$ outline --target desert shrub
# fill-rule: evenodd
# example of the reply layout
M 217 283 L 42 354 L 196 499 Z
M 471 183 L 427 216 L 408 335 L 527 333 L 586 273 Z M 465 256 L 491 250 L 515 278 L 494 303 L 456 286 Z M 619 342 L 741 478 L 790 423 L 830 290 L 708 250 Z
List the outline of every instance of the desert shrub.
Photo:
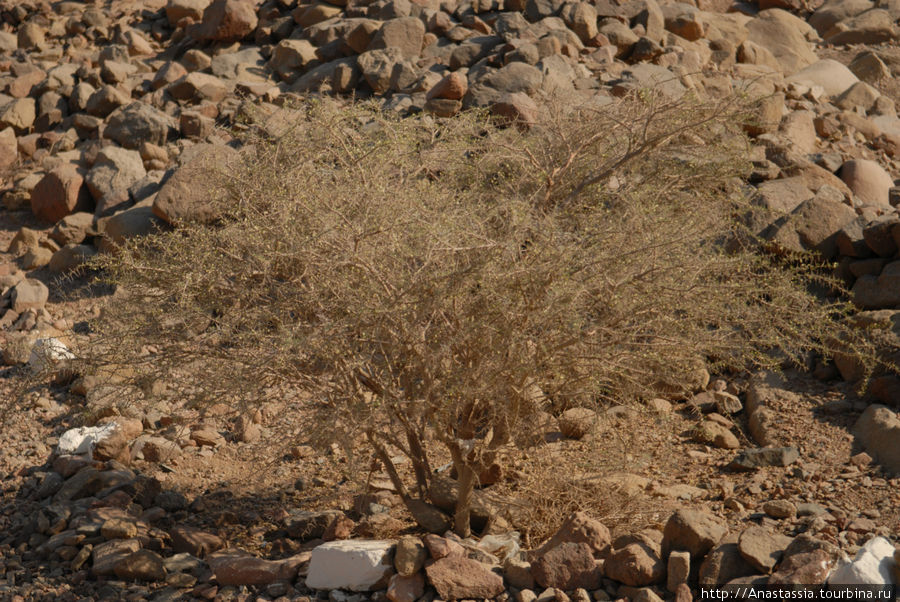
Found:
M 454 521 L 457 532 L 468 533 L 470 499 L 482 476 L 512 445 L 527 444 L 537 412 L 633 401 L 656 393 L 683 394 L 692 389 L 697 371 L 767 366 L 823 348 L 822 340 L 842 331 L 842 307 L 819 300 L 807 289 L 816 272 L 801 262 L 776 265 L 743 236 L 737 216 L 748 206 L 740 177 L 747 172 L 739 106 L 646 98 L 593 107 L 558 109 L 533 128 L 499 127 L 479 112 L 440 122 L 426 117 L 398 119 L 366 106 L 323 101 L 292 110 L 289 128 L 273 133 L 264 113 L 244 129 L 242 170 L 209 174 L 228 183 L 213 223 L 185 223 L 168 232 L 136 240 L 97 261 L 104 278 L 120 287 L 97 324 L 85 363 L 129 365 L 129 379 L 144 384 L 161 375 L 193 403 L 249 404 L 290 390 L 308 393 L 309 439 L 320 444 L 338 442 L 363 467 L 376 455 L 416 517 L 440 462 L 451 462 L 460 488 Z M 393 459 L 399 452 L 410 459 L 410 470 L 402 470 Z M 134 386 L 135 400 L 146 387 Z

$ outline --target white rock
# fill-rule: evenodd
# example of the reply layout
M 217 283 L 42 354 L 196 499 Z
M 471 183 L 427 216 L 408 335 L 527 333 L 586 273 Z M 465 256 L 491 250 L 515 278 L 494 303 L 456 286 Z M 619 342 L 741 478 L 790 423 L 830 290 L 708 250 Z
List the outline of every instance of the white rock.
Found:
M 112 422 L 101 426 L 93 427 L 83 427 L 71 429 L 61 435 L 57 447 L 57 451 L 59 455 L 84 455 L 91 459 L 93 450 L 97 443 L 109 437 L 115 432 L 118 427 L 116 423 Z
M 54 338 L 37 339 L 31 351 L 28 363 L 33 373 L 38 373 L 53 368 L 61 361 L 73 359 L 76 357 L 61 340 Z
M 894 546 L 889 540 L 883 537 L 875 537 L 866 543 L 859 551 L 853 561 L 836 569 L 827 582 L 832 585 L 891 585 L 896 584 L 893 574 L 892 568 L 894 564 Z
M 339 589 L 353 591 L 372 591 L 386 587 L 389 579 L 393 573 L 393 554 L 395 541 L 373 540 L 344 540 L 325 543 L 313 549 L 311 556 L 306 584 L 309 588 L 323 590 Z

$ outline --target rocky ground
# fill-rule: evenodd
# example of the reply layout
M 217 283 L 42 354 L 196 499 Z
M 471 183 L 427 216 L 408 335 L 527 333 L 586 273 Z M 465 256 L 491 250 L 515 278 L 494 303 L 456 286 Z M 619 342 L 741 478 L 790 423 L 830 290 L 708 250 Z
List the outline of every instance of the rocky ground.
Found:
M 227 406 L 192 411 L 161 389 L 152 407 L 122 408 L 108 400 L 116 392 L 89 378 L 40 386 L 19 398 L 0 429 L 0 598 L 7 600 L 373 599 L 658 600 L 689 601 L 703 584 L 887 582 L 900 523 L 898 417 L 900 378 L 880 373 L 864 397 L 856 393 L 862 367 L 840 354 L 832 365 L 813 361 L 810 372 L 714 378 L 691 399 L 548 417 L 544 443 L 517 460 L 503 481 L 480 492 L 480 538 L 463 541 L 444 533 L 422 536 L 383 474 L 374 471 L 364 496 L 354 489 L 339 449 L 325 454 L 298 444 L 305 428 L 301 399 L 269 403 L 256 413 L 236 416 Z M 115 0 L 103 2 L 0 0 L 0 250 L 1 396 L 13 400 L 35 362 L 34 345 L 60 357 L 91 340 L 86 322 L 100 313 L 110 291 L 85 292 L 72 270 L 99 251 L 203 211 L 202 165 L 232 157 L 230 132 L 253 107 L 277 122 L 285 105 L 322 93 L 378 99 L 388 111 L 444 119 L 473 106 L 527 124 L 538 120 L 547 99 L 600 104 L 650 86 L 675 99 L 689 92 L 711 99 L 741 92 L 765 98 L 751 133 L 752 187 L 769 217 L 751 225 L 778 249 L 816 251 L 837 266 L 867 327 L 888 358 L 900 359 L 900 189 L 893 184 L 900 167 L 900 119 L 896 114 L 900 4 L 879 0 L 708 2 L 506 0 L 334 0 L 307 4 L 292 0 Z M 565 466 L 582 513 L 552 515 L 554 503 L 525 508 L 502 501 L 552 488 L 528 469 Z M 437 507 L 453 509 L 453 482 L 441 477 L 430 498 Z M 78 426 L 104 430 L 94 445 L 79 449 Z M 858 562 L 841 567 L 865 545 Z

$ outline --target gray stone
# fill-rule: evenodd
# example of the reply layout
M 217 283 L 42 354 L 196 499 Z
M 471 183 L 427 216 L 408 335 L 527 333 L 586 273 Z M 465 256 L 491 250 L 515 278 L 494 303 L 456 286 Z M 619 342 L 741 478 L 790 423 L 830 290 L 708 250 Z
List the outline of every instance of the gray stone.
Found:
M 784 467 L 789 465 L 799 459 L 799 453 L 796 448 L 788 446 L 789 447 L 769 447 L 750 449 L 745 450 L 739 453 L 729 465 L 733 470 L 748 471 L 768 466 L 775 466 Z
M 114 110 L 108 118 L 104 135 L 124 147 L 130 149 L 139 149 L 142 143 L 147 142 L 157 145 L 163 145 L 175 134 L 176 124 L 170 116 L 143 102 L 137 101 Z

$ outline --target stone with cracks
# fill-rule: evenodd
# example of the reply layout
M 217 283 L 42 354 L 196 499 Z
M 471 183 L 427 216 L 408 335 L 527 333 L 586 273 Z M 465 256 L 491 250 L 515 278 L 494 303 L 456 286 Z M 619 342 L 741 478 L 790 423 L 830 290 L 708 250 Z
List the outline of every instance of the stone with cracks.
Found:
M 309 588 L 323 590 L 338 589 L 352 591 L 373 591 L 384 588 L 394 573 L 393 558 L 395 542 L 376 540 L 344 540 L 325 543 L 313 549 L 306 584 Z

